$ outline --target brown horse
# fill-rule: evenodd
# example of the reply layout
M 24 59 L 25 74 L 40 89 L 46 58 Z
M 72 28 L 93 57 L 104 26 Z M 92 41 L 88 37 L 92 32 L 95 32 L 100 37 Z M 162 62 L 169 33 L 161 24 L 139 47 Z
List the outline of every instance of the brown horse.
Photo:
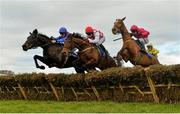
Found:
M 79 50 L 78 54 L 81 61 L 83 61 L 82 69 L 84 67 L 89 69 L 90 70 L 94 69 L 96 67 L 100 69 L 101 70 L 103 70 L 110 67 L 116 67 L 117 65 L 113 58 L 107 55 L 105 56 L 107 57 L 102 57 L 97 47 L 97 46 L 94 45 L 89 43 L 86 38 L 78 37 L 79 38 L 72 36 L 74 35 L 70 35 L 67 39 L 64 44 L 64 49 L 63 47 L 62 53 L 64 56 L 65 60 L 67 60 L 69 51 L 74 48 L 78 48 Z
M 148 57 L 147 54 L 140 51 L 141 50 L 137 43 L 132 39 L 130 34 L 125 26 L 124 22 L 123 21 L 127 17 L 125 17 L 121 19 L 116 19 L 116 22 L 115 20 L 114 25 L 112 29 L 112 33 L 116 35 L 117 34 L 121 34 L 122 36 L 123 42 L 123 46 L 119 52 L 117 53 L 120 54 L 125 62 L 128 62 L 128 60 L 134 65 L 140 65 L 144 67 L 146 67 L 150 65 L 157 64 L 159 64 L 159 62 L 156 57 L 151 57 L 153 58 Z

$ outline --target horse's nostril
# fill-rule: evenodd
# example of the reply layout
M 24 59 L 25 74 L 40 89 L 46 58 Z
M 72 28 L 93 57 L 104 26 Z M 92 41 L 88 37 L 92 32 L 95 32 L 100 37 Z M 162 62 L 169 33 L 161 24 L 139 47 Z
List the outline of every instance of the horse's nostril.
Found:
M 22 48 L 26 48 L 26 45 L 22 45 Z
M 26 51 L 27 51 L 27 46 L 26 45 L 22 45 L 23 50 Z

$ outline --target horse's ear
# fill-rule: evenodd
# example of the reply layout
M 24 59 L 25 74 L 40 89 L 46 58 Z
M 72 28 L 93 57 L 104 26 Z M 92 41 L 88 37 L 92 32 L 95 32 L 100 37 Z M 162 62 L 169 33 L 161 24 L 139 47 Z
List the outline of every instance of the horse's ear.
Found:
M 127 18 L 125 17 L 121 19 L 123 21 Z
M 38 34 L 38 30 L 36 28 L 34 31 L 33 29 L 33 34 Z
M 30 35 L 33 35 L 31 34 L 33 33 L 29 32 Z

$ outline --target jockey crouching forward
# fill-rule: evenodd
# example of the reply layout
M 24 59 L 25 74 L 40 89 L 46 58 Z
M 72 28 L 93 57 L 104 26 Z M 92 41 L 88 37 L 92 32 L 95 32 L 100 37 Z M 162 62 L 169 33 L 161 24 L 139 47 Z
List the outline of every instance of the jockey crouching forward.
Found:
M 66 39 L 69 35 L 70 34 L 65 27 L 61 27 L 60 29 L 59 27 L 59 32 L 60 36 L 56 37 L 56 42 L 59 43 L 63 43 L 63 45 Z
M 103 57 L 108 56 L 109 56 L 109 53 L 108 52 L 102 44 L 105 40 L 105 38 L 104 34 L 100 31 L 92 28 L 93 27 L 87 26 L 85 30 L 85 32 L 87 36 L 89 43 L 96 44 L 97 47 L 98 45 L 98 47 L 102 52 L 103 50 L 103 55 L 101 56 L 105 56 Z
M 136 41 L 137 43 L 140 47 L 142 50 L 143 51 L 145 51 L 145 43 L 146 45 L 149 41 L 148 36 L 150 33 L 146 30 L 144 28 L 140 28 L 135 25 L 132 25 L 130 29 L 131 33 L 130 32 L 131 36 L 133 36 L 138 39 Z
M 154 48 L 152 44 L 148 44 L 147 47 L 148 54 L 149 53 L 153 55 L 153 56 L 157 58 L 159 56 L 157 55 L 159 52 L 159 50 L 155 49 L 157 48 Z
M 59 31 L 60 36 L 56 37 L 55 40 L 51 41 L 54 43 L 64 44 L 65 41 L 71 33 L 69 33 L 67 29 L 65 27 L 61 27 L 60 26 Z M 78 50 L 79 49 L 75 48 L 71 50 L 70 55 L 77 57 L 77 54 Z

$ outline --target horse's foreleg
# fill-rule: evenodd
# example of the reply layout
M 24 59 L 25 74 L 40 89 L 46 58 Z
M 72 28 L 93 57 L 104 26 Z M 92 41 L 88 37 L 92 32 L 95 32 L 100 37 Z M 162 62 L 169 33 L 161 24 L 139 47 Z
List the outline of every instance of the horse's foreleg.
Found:
M 45 68 L 42 64 L 41 66 L 39 65 L 37 60 L 39 60 L 48 66 L 49 66 L 48 62 L 47 61 L 44 57 L 37 55 L 35 55 L 34 58 L 35 64 L 37 69 L 38 68 L 43 69 L 44 71 Z

